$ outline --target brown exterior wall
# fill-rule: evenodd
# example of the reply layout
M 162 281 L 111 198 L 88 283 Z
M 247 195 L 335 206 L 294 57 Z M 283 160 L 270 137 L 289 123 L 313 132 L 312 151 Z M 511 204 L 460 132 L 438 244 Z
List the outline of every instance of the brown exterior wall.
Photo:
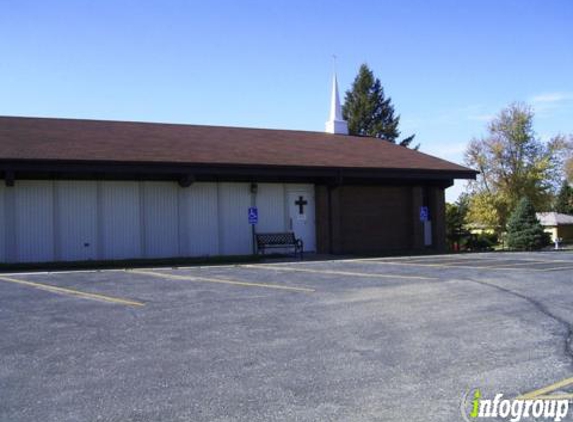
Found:
M 317 247 L 318 253 L 351 254 L 369 254 L 406 251 L 420 251 L 425 249 L 423 245 L 424 240 L 423 225 L 419 219 L 419 210 L 423 203 L 423 188 L 419 186 L 368 186 L 346 185 L 335 187 L 321 185 L 316 187 Z M 433 227 L 432 247 L 426 249 L 433 251 L 443 251 L 445 247 L 445 212 L 444 189 L 439 187 L 427 187 L 427 200 Z
M 432 237 L 433 249 L 440 252 L 445 252 L 446 248 L 446 233 L 445 210 L 445 190 L 437 187 L 430 187 L 430 214 L 433 226 L 432 228 L 433 232 Z
M 330 246 L 329 242 L 330 236 L 329 231 L 331 226 L 330 221 L 330 217 L 328 197 L 328 187 L 324 185 L 315 185 L 315 205 L 316 209 L 315 213 L 316 217 L 316 244 L 318 253 L 330 253 Z
M 558 237 L 562 238 L 564 243 L 565 242 L 573 242 L 573 225 L 561 225 L 563 226 L 558 226 Z

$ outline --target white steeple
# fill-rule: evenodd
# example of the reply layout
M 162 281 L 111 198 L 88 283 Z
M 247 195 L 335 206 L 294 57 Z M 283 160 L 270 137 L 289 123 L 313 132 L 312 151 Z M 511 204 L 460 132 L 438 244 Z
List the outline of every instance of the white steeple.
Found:
M 348 126 L 347 121 L 343 120 L 341 107 L 338 90 L 337 76 L 335 71 L 333 76 L 333 80 L 331 102 L 331 106 L 329 119 L 326 123 L 325 130 L 327 133 L 348 135 Z

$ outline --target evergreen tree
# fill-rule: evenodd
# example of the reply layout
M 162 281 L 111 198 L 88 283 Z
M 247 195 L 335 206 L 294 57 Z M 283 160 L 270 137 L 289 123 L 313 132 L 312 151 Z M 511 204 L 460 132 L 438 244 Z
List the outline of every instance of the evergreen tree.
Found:
M 557 195 L 555 204 L 554 211 L 560 213 L 573 215 L 573 189 L 565 179 Z
M 374 77 L 373 73 L 366 64 L 362 64 L 350 90 L 346 92 L 344 105 L 342 110 L 344 119 L 348 121 L 348 128 L 351 135 L 375 137 L 396 143 L 400 133 L 398 129 L 400 116 L 396 116 L 390 97 L 386 98 L 383 88 L 379 79 Z M 400 145 L 408 147 L 414 139 L 415 134 L 401 140 Z
M 507 226 L 507 243 L 510 249 L 523 250 L 536 250 L 542 248 L 550 243 L 549 233 L 545 233 L 539 221 L 536 216 L 534 207 L 528 198 L 524 196 L 520 201 L 510 217 Z

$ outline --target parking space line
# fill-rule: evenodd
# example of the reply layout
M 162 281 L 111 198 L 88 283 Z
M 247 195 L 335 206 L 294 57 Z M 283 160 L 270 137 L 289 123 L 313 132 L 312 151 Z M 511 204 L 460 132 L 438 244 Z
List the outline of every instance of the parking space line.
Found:
M 429 264 L 407 263 L 403 262 L 387 261 L 363 261 L 369 263 L 385 265 L 392 265 L 413 266 L 417 266 L 437 268 L 453 268 L 451 269 L 460 268 L 468 269 L 503 270 L 510 270 L 521 271 L 525 270 L 530 271 L 545 271 L 540 269 L 525 268 L 525 269 L 513 267 L 506 267 L 484 266 L 456 265 Z
M 129 306 L 140 307 L 146 305 L 143 303 L 110 296 L 92 293 L 89 293 L 73 289 L 58 287 L 53 285 L 34 282 L 8 277 L 0 276 L 0 281 L 3 281 L 26 286 L 54 293 L 59 294 L 69 295 L 81 298 Z
M 522 395 L 517 398 L 520 399 L 530 399 L 537 398 L 541 396 L 545 397 L 546 393 L 548 393 L 556 390 L 573 384 L 573 376 L 572 378 L 568 378 L 555 383 L 545 387 L 538 389 Z
M 359 277 L 378 278 L 394 278 L 407 279 L 430 280 L 438 280 L 434 277 L 416 276 L 402 275 L 380 274 L 353 272 L 329 270 L 324 270 L 301 268 L 297 268 L 263 264 L 253 265 L 248 264 L 241 267 L 261 269 L 284 271 L 301 272 L 321 274 L 343 275 Z
M 491 266 L 491 268 L 510 268 L 520 266 L 540 265 L 541 264 L 547 263 L 547 261 L 541 261 L 539 260 L 535 261 L 531 261 L 531 260 L 527 262 L 517 262 L 519 263 L 514 262 L 510 264 L 506 263 L 505 264 L 495 265 Z M 499 261 L 502 262 L 504 261 Z
M 361 262 L 373 264 L 390 265 L 416 266 L 441 268 L 442 267 L 452 267 L 450 268 L 459 267 L 463 267 L 458 265 L 449 265 L 441 263 L 432 263 L 410 262 L 397 261 L 367 260 L 361 261 Z
M 129 272 L 146 275 L 170 279 L 215 283 L 251 287 L 256 287 L 302 292 L 307 292 L 311 293 L 317 291 L 314 289 L 304 287 L 262 283 L 246 282 L 233 280 L 214 278 L 190 276 L 184 276 L 171 274 L 167 274 L 153 271 L 139 270 L 129 270 Z
M 573 264 L 569 261 L 544 260 L 543 260 L 528 260 L 520 260 L 520 262 L 509 264 L 495 265 L 499 268 L 513 266 L 528 266 L 528 269 L 533 269 L 544 270 L 549 268 L 530 268 L 530 266 L 551 265 L 555 264 L 560 265 L 570 264 L 569 268 Z M 504 262 L 503 260 L 499 262 Z
M 545 271 L 556 271 L 560 270 L 573 269 L 573 266 L 569 265 L 571 266 L 554 267 L 545 269 Z
M 437 260 L 432 260 L 434 263 L 441 264 L 457 263 L 480 262 L 494 262 L 498 260 L 491 258 L 483 258 L 461 257 L 451 257 L 449 258 L 445 258 Z M 430 261 L 427 259 L 413 259 L 412 262 L 425 262 Z
M 365 260 L 362 262 L 371 264 L 390 265 L 416 266 L 428 267 L 443 268 L 463 268 L 468 266 L 454 265 L 450 265 L 434 263 L 430 263 L 408 262 L 388 261 L 384 261 L 378 260 L 380 261 L 370 260 Z
M 535 400 L 573 400 L 573 394 L 557 394 L 553 395 L 548 395 L 534 396 Z

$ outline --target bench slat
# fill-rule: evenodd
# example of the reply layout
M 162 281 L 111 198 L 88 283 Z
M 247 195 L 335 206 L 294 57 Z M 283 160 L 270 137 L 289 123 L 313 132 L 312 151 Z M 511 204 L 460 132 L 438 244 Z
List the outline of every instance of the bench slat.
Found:
M 287 232 L 283 233 L 258 233 L 254 235 L 256 240 L 258 251 L 264 253 L 266 248 L 276 248 L 293 247 L 295 254 L 300 251 L 301 255 L 301 260 L 303 255 L 303 244 L 302 240 L 296 238 L 293 232 Z

